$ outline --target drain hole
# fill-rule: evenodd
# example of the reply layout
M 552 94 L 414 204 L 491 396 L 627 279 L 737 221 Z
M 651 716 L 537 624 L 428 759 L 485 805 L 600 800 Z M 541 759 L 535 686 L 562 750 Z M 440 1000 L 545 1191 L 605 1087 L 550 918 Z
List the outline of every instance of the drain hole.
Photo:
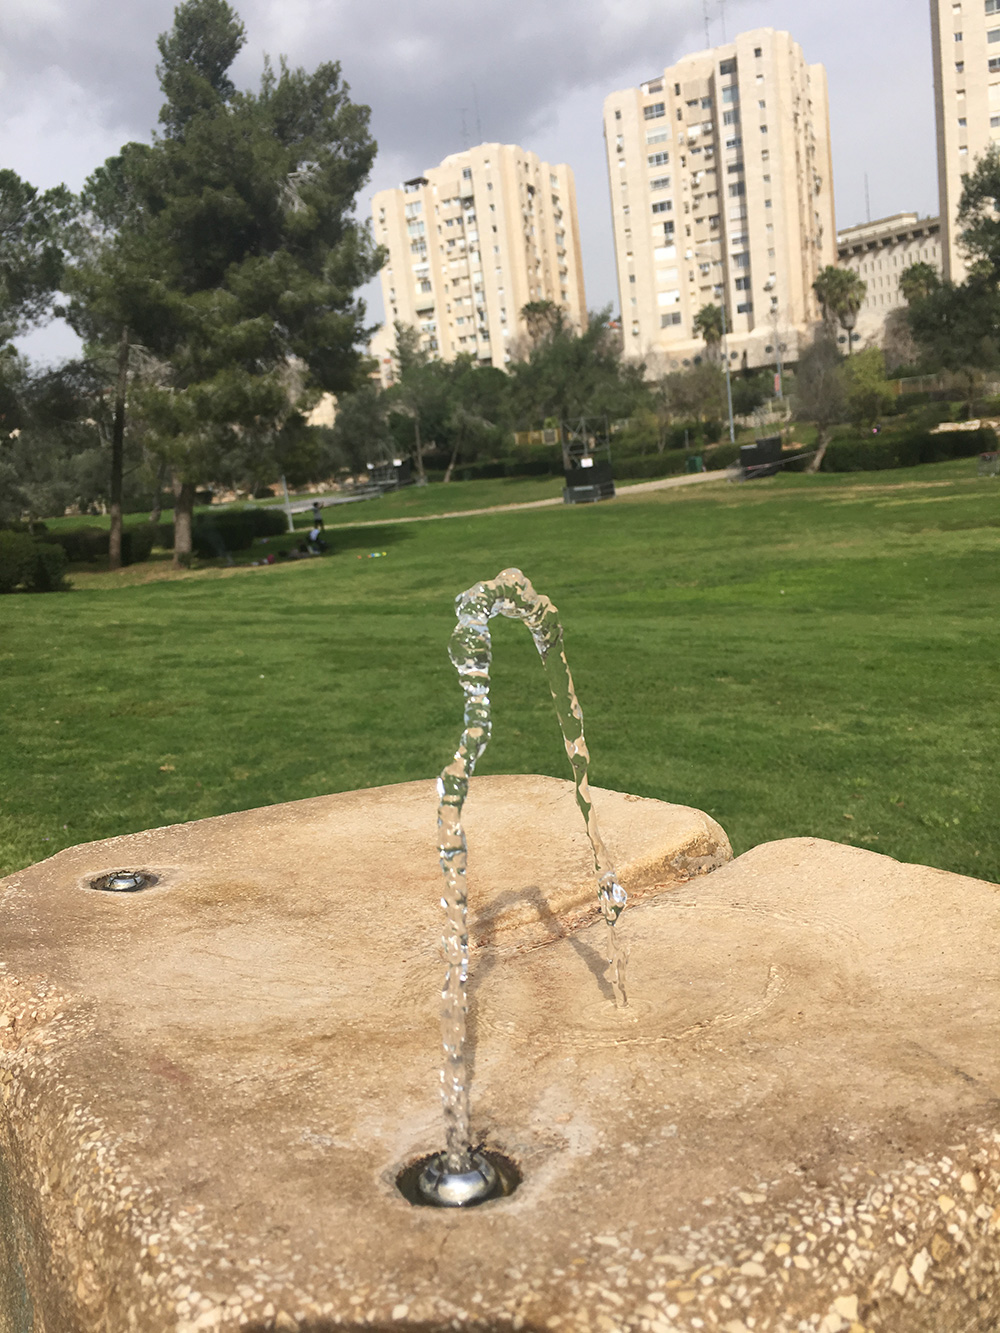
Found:
M 121 893 L 130 893 L 139 891 L 154 885 L 158 882 L 157 876 L 146 872 L 131 870 L 117 870 L 91 880 L 90 887 L 97 890 Z
M 521 1172 L 513 1160 L 491 1149 L 478 1148 L 473 1153 L 473 1163 L 480 1163 L 480 1173 L 487 1178 L 496 1177 L 491 1189 L 463 1202 L 457 1200 L 447 1201 L 442 1197 L 429 1197 L 421 1187 L 422 1176 L 426 1187 L 428 1180 L 439 1179 L 444 1169 L 442 1153 L 428 1154 L 405 1166 L 396 1176 L 396 1188 L 411 1205 L 426 1207 L 473 1207 L 490 1200 L 510 1196 L 522 1182 Z

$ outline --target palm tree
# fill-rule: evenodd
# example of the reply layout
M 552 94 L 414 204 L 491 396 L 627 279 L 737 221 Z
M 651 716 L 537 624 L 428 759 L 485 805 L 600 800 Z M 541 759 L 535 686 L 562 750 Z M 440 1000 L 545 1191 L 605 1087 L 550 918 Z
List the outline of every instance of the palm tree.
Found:
M 813 289 L 821 305 L 824 320 L 830 328 L 839 324 L 847 334 L 849 356 L 852 350 L 853 329 L 867 290 L 867 284 L 853 271 L 828 265 L 818 275 L 813 284 Z
M 725 330 L 722 309 L 714 304 L 706 304 L 696 315 L 693 322 L 694 331 L 696 335 L 700 334 L 704 340 L 710 360 L 714 358 L 720 345 Z
M 939 273 L 931 264 L 922 261 L 911 264 L 900 274 L 899 283 L 900 292 L 909 306 L 925 299 L 942 284 Z

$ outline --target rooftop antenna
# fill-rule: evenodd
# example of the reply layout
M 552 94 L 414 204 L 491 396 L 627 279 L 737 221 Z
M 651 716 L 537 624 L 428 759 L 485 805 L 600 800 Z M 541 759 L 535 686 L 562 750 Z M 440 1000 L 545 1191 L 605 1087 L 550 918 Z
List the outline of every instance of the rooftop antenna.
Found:
M 477 139 L 479 143 L 483 143 L 483 138 L 477 89 L 476 84 L 473 82 L 472 87 L 475 115 Z
M 467 152 L 470 146 L 469 142 L 466 118 L 466 107 L 461 108 L 461 129 L 463 148 Z
M 869 187 L 869 179 L 868 174 L 866 171 L 864 175 L 865 194 L 866 212 L 867 222 L 871 224 L 871 213 Z
M 711 46 L 709 7 L 709 0 L 703 0 L 703 9 L 705 32 L 706 48 L 710 48 Z
M 727 42 L 725 0 L 718 0 L 719 15 L 722 33 L 722 43 L 724 46 Z

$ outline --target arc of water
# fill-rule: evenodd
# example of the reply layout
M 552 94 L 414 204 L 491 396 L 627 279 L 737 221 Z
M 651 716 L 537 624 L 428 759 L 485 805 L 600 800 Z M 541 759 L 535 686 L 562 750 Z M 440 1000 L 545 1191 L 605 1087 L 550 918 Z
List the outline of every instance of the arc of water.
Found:
M 627 901 L 599 832 L 588 781 L 589 753 L 584 736 L 583 717 L 564 650 L 562 627 L 551 599 L 537 593 L 522 571 L 513 568 L 502 571 L 494 580 L 478 583 L 456 598 L 457 623 L 448 648 L 464 692 L 464 730 L 453 760 L 443 769 L 438 780 L 438 817 L 440 860 L 446 883 L 442 904 L 447 918 L 443 940 L 446 964 L 442 1003 L 443 1066 L 442 1071 L 447 1170 L 457 1173 L 469 1170 L 471 1132 L 465 1051 L 468 963 L 467 886 L 467 842 L 460 819 L 471 776 L 491 737 L 490 669 L 492 653 L 489 621 L 495 614 L 522 621 L 530 632 L 544 667 L 574 778 L 576 796 L 593 853 L 599 903 L 606 924 L 609 965 L 607 974 L 619 1006 L 626 1006 L 625 974 L 626 956 L 614 926 Z

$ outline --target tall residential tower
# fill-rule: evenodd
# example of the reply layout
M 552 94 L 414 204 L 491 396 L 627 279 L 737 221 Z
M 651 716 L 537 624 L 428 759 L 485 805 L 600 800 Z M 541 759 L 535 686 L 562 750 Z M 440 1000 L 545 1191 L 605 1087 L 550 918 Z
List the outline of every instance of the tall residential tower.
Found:
M 586 313 L 573 173 L 567 165 L 551 165 L 517 146 L 488 143 L 448 157 L 437 167 L 395 189 L 381 191 L 373 197 L 374 238 L 389 251 L 389 261 L 381 273 L 386 327 L 373 346 L 384 357 L 394 342 L 393 325 L 396 320 L 419 329 L 422 347 L 433 357 L 449 361 L 464 352 L 502 369 L 511 358 L 511 344 L 524 329 L 519 312 L 529 303 L 548 300 L 561 306 L 572 325 L 581 326 Z
M 798 338 L 819 317 L 812 284 L 820 269 L 837 261 L 826 77 L 822 65 L 807 65 L 799 45 L 785 32 L 762 29 L 743 34 L 727 45 L 688 56 L 639 87 L 615 93 L 605 100 L 604 125 L 609 169 L 625 353 L 646 358 L 661 370 L 680 368 L 705 349 L 694 319 L 702 307 L 726 301 L 730 356 L 756 366 L 770 360 L 773 344 L 783 341 L 793 355 Z
M 991 145 L 1000 141 L 1000 0 L 930 0 L 937 132 L 939 195 L 944 278 L 961 283 L 966 271 L 956 218 L 965 177 Z

